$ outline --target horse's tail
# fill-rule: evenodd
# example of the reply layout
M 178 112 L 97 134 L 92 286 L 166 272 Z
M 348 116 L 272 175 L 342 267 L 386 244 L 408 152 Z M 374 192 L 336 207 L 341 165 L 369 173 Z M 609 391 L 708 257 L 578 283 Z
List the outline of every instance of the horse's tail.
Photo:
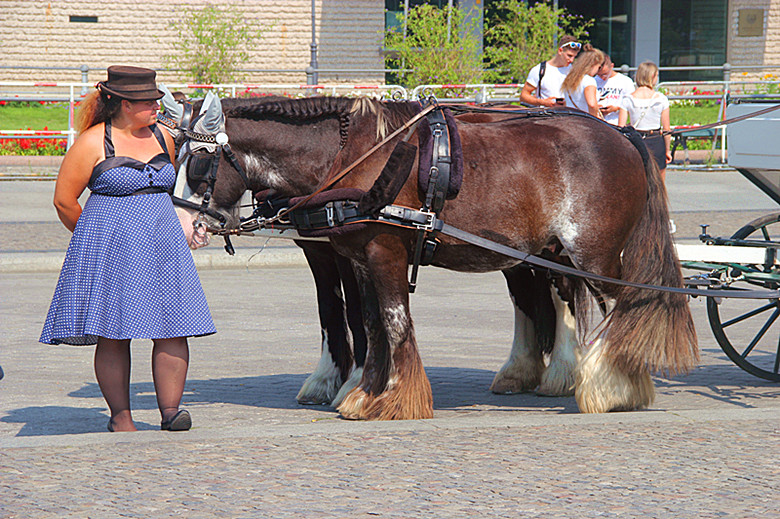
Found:
M 686 372 L 694 366 L 699 357 L 697 338 L 686 295 L 624 286 L 619 290 L 606 332 L 607 353 L 616 367 L 627 373 L 637 374 L 647 370 L 669 374 Z M 682 273 L 670 233 L 667 194 L 656 162 L 650 158 L 644 143 L 632 127 L 624 133 L 641 154 L 644 164 L 648 189 L 646 206 L 623 251 L 622 260 L 622 278 L 628 281 L 682 288 Z

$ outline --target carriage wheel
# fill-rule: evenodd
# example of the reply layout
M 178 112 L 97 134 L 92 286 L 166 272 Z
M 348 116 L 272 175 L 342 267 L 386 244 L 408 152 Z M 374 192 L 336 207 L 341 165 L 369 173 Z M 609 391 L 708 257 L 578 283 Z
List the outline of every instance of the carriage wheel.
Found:
M 718 343 L 729 358 L 742 369 L 754 375 L 771 381 L 780 382 L 780 299 L 762 300 L 742 300 L 708 297 L 707 302 L 707 310 L 711 328 Z M 731 238 L 780 242 L 780 212 L 754 220 L 737 231 Z M 776 265 L 777 249 L 767 247 L 764 264 L 742 265 L 756 272 L 780 274 L 780 270 Z M 773 281 L 750 282 L 750 285 L 776 290 L 780 287 L 780 283 Z

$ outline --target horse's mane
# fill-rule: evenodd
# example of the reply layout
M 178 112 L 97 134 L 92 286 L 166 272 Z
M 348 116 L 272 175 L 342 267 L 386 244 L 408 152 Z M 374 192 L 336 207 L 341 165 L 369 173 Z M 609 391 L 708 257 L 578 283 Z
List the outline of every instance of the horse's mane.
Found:
M 334 116 L 339 118 L 342 136 L 345 136 L 348 129 L 350 117 L 354 115 L 361 116 L 373 115 L 376 117 L 377 139 L 383 138 L 389 130 L 400 126 L 420 110 L 419 103 L 381 101 L 365 97 L 352 98 L 340 97 L 314 97 L 301 99 L 270 99 L 252 104 L 227 107 L 223 104 L 226 116 L 255 120 L 259 120 L 270 117 L 277 117 L 300 121 L 322 117 Z
M 384 138 L 390 131 L 394 130 L 404 124 L 421 110 L 420 104 L 415 102 L 380 101 L 364 97 L 356 98 L 350 113 L 363 116 L 370 114 L 376 115 L 376 140 L 378 141 Z

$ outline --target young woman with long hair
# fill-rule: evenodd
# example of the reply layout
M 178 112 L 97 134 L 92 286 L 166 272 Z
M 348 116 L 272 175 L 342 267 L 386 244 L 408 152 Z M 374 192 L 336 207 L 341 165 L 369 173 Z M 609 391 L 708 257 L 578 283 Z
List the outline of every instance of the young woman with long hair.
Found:
M 595 77 L 604 61 L 604 53 L 588 44 L 585 44 L 570 69 L 562 85 L 561 90 L 564 95 L 566 106 L 579 109 L 599 118 L 603 118 L 598 103 L 598 95 Z
M 672 159 L 670 148 L 671 138 L 669 133 L 663 134 L 670 130 L 670 115 L 668 98 L 663 94 L 655 90 L 659 75 L 659 69 L 655 63 L 647 61 L 640 64 L 637 69 L 635 80 L 637 87 L 635 91 L 623 98 L 620 111 L 618 124 L 623 127 L 629 122 L 641 134 L 648 149 L 656 161 L 664 180 L 666 166 Z

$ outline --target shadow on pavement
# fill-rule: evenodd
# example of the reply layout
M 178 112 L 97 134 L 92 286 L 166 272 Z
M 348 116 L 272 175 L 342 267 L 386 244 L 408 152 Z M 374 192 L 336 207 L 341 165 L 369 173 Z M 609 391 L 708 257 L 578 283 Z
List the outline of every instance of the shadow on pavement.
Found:
M 86 408 L 59 406 L 36 406 L 10 410 L 5 417 L 0 418 L 0 421 L 8 423 L 24 423 L 17 436 L 35 436 L 91 433 L 96 432 L 95 424 L 100 422 L 107 424 L 108 418 L 105 407 L 95 408 Z
M 432 386 L 435 411 L 520 410 L 558 413 L 578 413 L 574 397 L 543 397 L 530 393 L 510 395 L 495 395 L 488 389 L 495 372 L 488 370 L 441 367 L 426 368 Z M 286 411 L 303 409 L 335 415 L 334 409 L 327 406 L 305 406 L 297 403 L 295 397 L 308 374 L 276 374 L 247 377 L 235 377 L 187 380 L 182 406 L 195 405 L 224 404 Z M 94 399 L 100 403 L 99 407 L 37 406 L 11 410 L 0 421 L 24 424 L 17 436 L 76 434 L 102 432 L 109 416 L 97 383 L 89 383 L 67 395 L 71 398 Z M 156 410 L 157 406 L 153 384 L 149 382 L 131 384 L 131 405 L 134 410 Z M 159 430 L 159 424 L 135 420 L 139 430 Z

